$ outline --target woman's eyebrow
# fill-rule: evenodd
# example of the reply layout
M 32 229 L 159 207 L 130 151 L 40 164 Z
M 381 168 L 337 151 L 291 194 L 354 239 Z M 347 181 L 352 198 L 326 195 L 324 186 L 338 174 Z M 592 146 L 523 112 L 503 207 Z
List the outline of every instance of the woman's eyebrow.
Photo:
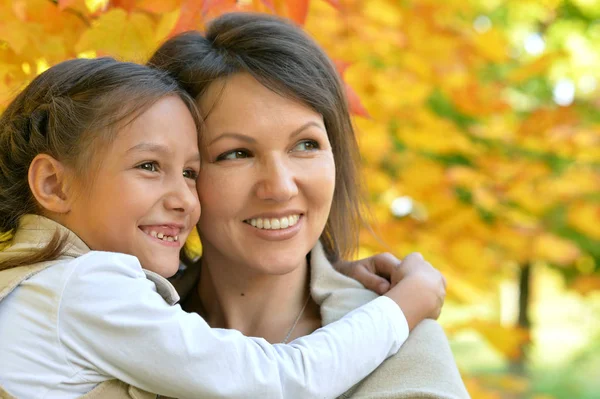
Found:
M 325 131 L 324 127 L 318 123 L 314 121 L 310 121 L 295 130 L 290 134 L 290 138 L 293 138 L 301 133 L 306 129 L 309 127 L 313 126 L 318 128 L 321 130 Z
M 208 144 L 209 146 L 222 139 L 227 138 L 232 138 L 241 140 L 253 144 L 257 141 L 252 137 L 238 133 L 226 132 L 221 134 L 212 140 Z M 323 126 L 318 123 L 314 121 L 310 121 L 298 128 L 291 132 L 290 138 L 293 138 L 309 127 L 313 126 L 318 128 L 322 130 L 325 130 Z
M 256 143 L 256 140 L 252 137 L 238 133 L 228 132 L 226 132 L 221 134 L 209 142 L 209 146 L 218 141 L 225 138 L 233 138 L 241 140 L 250 143 Z

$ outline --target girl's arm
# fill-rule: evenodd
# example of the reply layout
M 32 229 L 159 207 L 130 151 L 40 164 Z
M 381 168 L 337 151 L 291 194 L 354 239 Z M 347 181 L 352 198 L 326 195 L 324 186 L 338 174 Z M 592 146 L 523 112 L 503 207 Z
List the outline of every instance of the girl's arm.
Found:
M 288 345 L 271 345 L 263 339 L 246 337 L 234 330 L 211 329 L 201 317 L 183 311 L 179 305 L 169 306 L 156 291 L 156 286 L 146 278 L 136 258 L 125 255 L 93 252 L 74 261 L 77 265 L 66 282 L 59 313 L 59 338 L 65 350 L 65 356 L 71 365 L 116 378 L 145 390 L 163 395 L 184 398 L 208 397 L 315 398 L 335 398 L 364 378 L 388 357 L 396 353 L 409 334 L 406 319 L 397 304 L 389 298 L 381 297 L 352 312 L 348 316 Z

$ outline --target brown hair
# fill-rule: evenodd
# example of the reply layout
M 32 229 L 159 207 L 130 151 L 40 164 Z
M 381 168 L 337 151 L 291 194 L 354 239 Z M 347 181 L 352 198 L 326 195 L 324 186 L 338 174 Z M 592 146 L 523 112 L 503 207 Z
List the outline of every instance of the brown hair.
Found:
M 197 100 L 214 81 L 242 72 L 248 73 L 271 90 L 304 103 L 323 116 L 336 163 L 336 184 L 331 212 L 321 238 L 328 257 L 332 260 L 352 255 L 358 247 L 358 231 L 362 221 L 360 213 L 362 201 L 358 175 L 359 155 L 357 142 L 350 118 L 343 85 L 332 62 L 315 42 L 299 28 L 279 18 L 263 14 L 241 13 L 230 13 L 213 20 L 204 36 L 196 32 L 187 32 L 174 37 L 164 43 L 150 59 L 149 65 L 169 72 Z
M 41 214 L 42 210 L 35 200 L 28 184 L 28 170 L 33 159 L 39 154 L 48 154 L 81 174 L 93 175 L 90 170 L 99 167 L 89 160 L 97 160 L 99 150 L 112 142 L 119 127 L 129 123 L 159 100 L 167 96 L 175 95 L 182 99 L 198 123 L 199 119 L 194 101 L 168 74 L 142 65 L 117 61 L 111 58 L 76 59 L 63 62 L 52 67 L 34 79 L 11 103 L 0 118 L 0 233 L 17 230 L 20 218 L 26 214 Z M 0 270 L 57 258 L 64 250 L 66 237 L 55 236 L 48 245 L 38 252 L 0 262 Z

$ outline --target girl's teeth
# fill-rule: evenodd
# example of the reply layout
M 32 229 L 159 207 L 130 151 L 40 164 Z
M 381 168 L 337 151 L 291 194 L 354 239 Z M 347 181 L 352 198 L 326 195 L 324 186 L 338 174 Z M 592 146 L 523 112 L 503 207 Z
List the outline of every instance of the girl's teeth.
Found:
M 174 236 L 169 236 L 162 233 L 158 233 L 155 231 L 149 231 L 151 232 L 146 232 L 146 233 L 155 238 L 162 239 L 160 240 L 171 242 L 177 242 L 179 239 L 178 235 Z
M 256 218 L 245 221 L 254 227 L 261 229 L 268 229 L 273 230 L 284 229 L 293 226 L 299 221 L 300 215 L 291 215 L 291 216 L 280 218 Z

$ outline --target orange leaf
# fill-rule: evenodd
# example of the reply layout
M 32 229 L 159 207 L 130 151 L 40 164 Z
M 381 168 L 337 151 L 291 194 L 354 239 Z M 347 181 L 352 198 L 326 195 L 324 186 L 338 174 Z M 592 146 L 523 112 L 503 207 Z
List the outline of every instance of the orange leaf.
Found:
M 270 0 L 261 0 L 262 3 L 266 6 L 272 11 L 274 12 L 275 10 L 275 4 Z
M 78 0 L 58 0 L 58 7 L 61 11 L 72 6 L 76 3 L 78 3 Z
M 341 5 L 339 0 L 325 0 L 325 1 L 338 10 L 341 10 Z
M 347 69 L 351 64 L 348 62 L 337 60 L 333 60 L 333 62 L 339 74 L 339 75 L 343 77 Z
M 162 14 L 170 12 L 175 10 L 178 6 L 180 2 L 179 0 L 143 0 L 142 2 L 138 1 L 137 6 L 138 9 L 158 14 Z
M 202 20 L 205 9 L 205 2 L 202 0 L 184 0 L 182 3 L 178 20 L 169 35 L 171 37 L 183 32 L 196 29 L 200 21 Z
M 302 26 L 305 24 L 306 19 L 308 12 L 309 4 L 310 0 L 286 0 L 287 9 L 288 9 L 288 17 L 298 24 Z
M 575 281 L 570 285 L 570 288 L 584 295 L 587 295 L 591 293 L 600 291 L 600 276 L 594 275 L 588 275 L 582 276 L 577 277 Z

